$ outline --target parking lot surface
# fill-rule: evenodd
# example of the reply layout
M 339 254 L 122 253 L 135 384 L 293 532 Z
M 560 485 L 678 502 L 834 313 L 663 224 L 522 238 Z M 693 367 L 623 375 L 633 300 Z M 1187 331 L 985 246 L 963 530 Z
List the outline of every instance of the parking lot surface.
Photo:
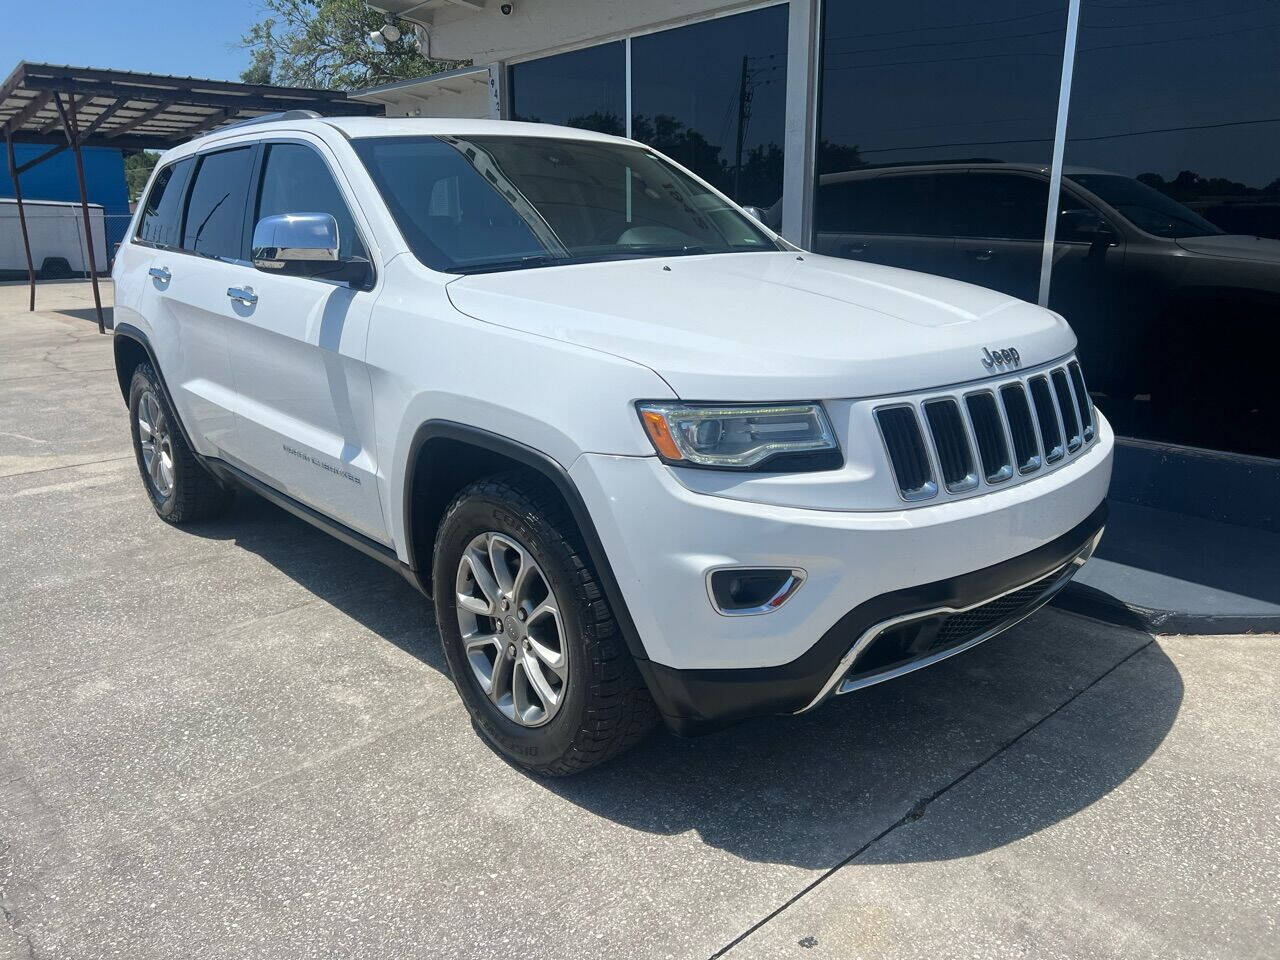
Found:
M 381 566 L 248 494 L 224 519 L 179 531 L 156 519 L 137 476 L 108 339 L 97 334 L 84 284 L 41 285 L 39 313 L 26 313 L 25 287 L 0 285 L 0 927 L 0 956 L 27 958 L 165 957 L 822 958 L 974 957 L 1273 958 L 1280 954 L 1280 639 L 1270 636 L 1159 638 L 1047 609 L 1009 633 L 931 669 L 842 698 L 809 715 L 750 723 L 710 737 L 681 741 L 661 731 L 614 763 L 570 780 L 537 780 L 502 762 L 476 736 L 446 674 L 428 602 Z

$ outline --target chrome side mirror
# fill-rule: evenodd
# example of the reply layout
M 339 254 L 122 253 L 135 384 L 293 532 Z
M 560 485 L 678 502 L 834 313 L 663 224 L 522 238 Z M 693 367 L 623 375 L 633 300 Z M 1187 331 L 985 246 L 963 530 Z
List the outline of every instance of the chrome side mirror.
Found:
M 363 258 L 340 258 L 339 228 L 334 217 L 326 213 L 299 213 L 265 217 L 256 224 L 253 235 L 251 256 L 254 267 L 262 272 L 346 282 L 356 286 L 365 286 L 372 274 L 371 264 Z

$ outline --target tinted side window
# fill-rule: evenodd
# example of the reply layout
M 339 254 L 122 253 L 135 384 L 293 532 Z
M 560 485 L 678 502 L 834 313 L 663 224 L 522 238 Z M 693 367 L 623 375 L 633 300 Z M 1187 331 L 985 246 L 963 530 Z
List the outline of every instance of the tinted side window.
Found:
M 268 145 L 254 223 L 273 214 L 328 213 L 337 221 L 340 254 L 343 258 L 366 256 L 351 213 L 324 160 L 315 150 L 302 144 L 284 143 Z
M 167 166 L 158 173 L 146 200 L 136 235 L 138 240 L 164 247 L 176 245 L 182 196 L 194 161 L 189 158 Z
M 816 228 L 820 231 L 838 231 L 874 234 L 940 236 L 949 235 L 946 213 L 939 205 L 939 182 L 948 178 L 933 175 L 904 175 L 900 176 L 883 176 L 835 183 L 820 186 Z
M 244 213 L 254 150 L 246 147 L 223 151 L 202 157 L 196 170 L 194 183 L 187 204 L 182 233 L 182 248 L 202 255 L 231 259 L 247 259 L 243 235 Z
M 959 235 L 980 238 L 1041 241 L 1043 237 L 1048 194 L 1048 181 L 1024 176 L 994 173 L 971 173 L 963 177 L 965 193 L 963 214 L 960 218 Z

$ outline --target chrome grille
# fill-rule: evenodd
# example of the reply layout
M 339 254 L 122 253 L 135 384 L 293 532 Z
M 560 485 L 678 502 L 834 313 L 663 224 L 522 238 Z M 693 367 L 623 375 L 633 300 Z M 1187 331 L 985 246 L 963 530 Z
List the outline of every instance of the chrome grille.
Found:
M 876 408 L 874 413 L 901 498 L 910 502 L 932 499 L 943 489 L 952 496 L 1007 482 L 1016 476 L 1029 477 L 1052 468 L 1083 449 L 1096 437 L 1096 420 L 1078 362 L 1073 360 L 1031 377 L 1012 378 L 984 389 L 927 397 L 914 402 L 900 402 Z
M 1051 376 L 1055 394 L 1067 439 L 1067 452 L 1072 453 L 1079 449 L 1083 442 L 1077 411 L 1071 389 L 1065 372 L 1060 368 L 1052 371 Z
M 1013 474 L 1013 467 L 1009 455 L 1009 449 L 1003 424 L 994 396 L 986 392 L 968 394 L 965 399 L 973 428 L 985 479 L 990 484 L 999 483 L 1009 479 Z
M 943 481 L 948 492 L 961 492 L 975 488 L 979 482 L 958 403 L 951 397 L 924 402 L 923 408 L 930 433 L 934 439 Z
M 907 500 L 918 500 L 932 498 L 937 492 L 937 485 L 933 478 L 931 465 L 914 409 L 909 406 L 895 406 L 876 410 L 876 416 L 897 481 L 901 495 Z

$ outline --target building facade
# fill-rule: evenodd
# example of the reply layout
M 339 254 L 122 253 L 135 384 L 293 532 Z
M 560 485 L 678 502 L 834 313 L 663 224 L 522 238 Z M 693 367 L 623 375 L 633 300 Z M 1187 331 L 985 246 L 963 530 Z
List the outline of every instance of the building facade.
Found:
M 390 115 L 487 116 L 558 123 L 632 136 L 670 154 L 741 203 L 753 206 L 786 237 L 820 253 L 922 270 L 992 287 L 1060 311 L 1076 329 L 1091 391 L 1133 451 L 1156 449 L 1220 458 L 1223 467 L 1279 477 L 1280 413 L 1270 348 L 1280 324 L 1280 5 L 1252 0 L 958 0 L 722 2 L 711 0 L 518 0 L 513 4 L 467 0 L 383 0 L 377 4 L 415 23 L 431 57 L 472 60 L 474 67 L 356 94 L 383 103 Z

